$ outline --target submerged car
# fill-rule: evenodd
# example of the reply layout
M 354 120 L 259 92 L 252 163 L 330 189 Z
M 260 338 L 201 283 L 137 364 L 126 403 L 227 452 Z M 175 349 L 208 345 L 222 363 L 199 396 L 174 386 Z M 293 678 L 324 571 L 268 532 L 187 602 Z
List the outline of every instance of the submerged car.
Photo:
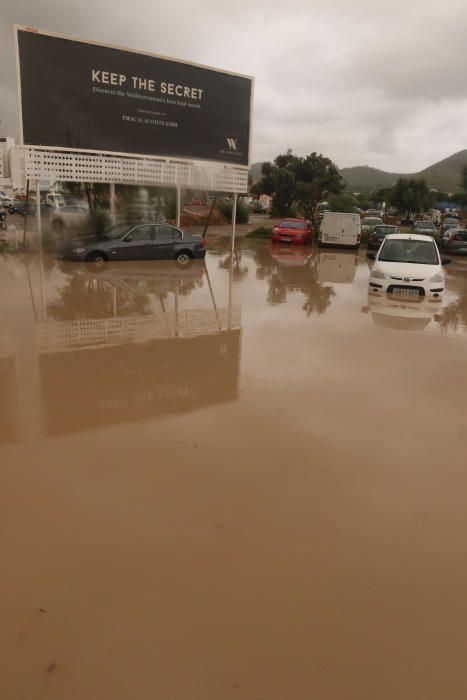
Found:
M 200 234 L 191 234 L 169 224 L 126 224 L 117 225 L 107 230 L 102 234 L 67 240 L 59 247 L 57 257 L 62 259 L 93 263 L 97 267 L 104 267 L 108 261 L 125 260 L 151 260 L 160 259 L 175 260 L 181 265 L 188 265 L 193 258 L 204 258 L 206 253 L 204 240 Z
M 377 250 L 387 235 L 400 233 L 400 229 L 396 226 L 390 225 L 379 225 L 375 226 L 368 239 L 368 249 L 373 249 Z
M 413 233 L 433 236 L 437 230 L 435 223 L 433 221 L 423 220 L 417 220 L 414 224 L 412 229 Z
M 277 243 L 298 243 L 303 244 L 311 241 L 314 233 L 314 229 L 310 220 L 298 218 L 289 218 L 281 221 L 278 225 L 274 227 L 272 235 L 272 242 Z
M 450 254 L 467 255 L 467 228 L 461 227 L 457 228 L 449 229 L 447 236 L 444 237 L 443 241 L 444 247 L 444 251 Z
M 362 232 L 372 232 L 376 226 L 385 224 L 384 223 L 381 217 L 370 217 L 366 216 L 368 217 L 363 218 L 361 222 L 361 228 Z
M 434 239 L 429 236 L 414 234 L 391 234 L 386 237 L 381 247 L 377 253 L 368 253 L 368 258 L 376 260 L 370 274 L 369 291 L 374 293 L 391 294 L 395 297 L 400 297 L 418 299 L 440 300 L 444 294 L 445 286 L 445 278 L 442 265 L 451 261 L 447 259 L 442 261 Z

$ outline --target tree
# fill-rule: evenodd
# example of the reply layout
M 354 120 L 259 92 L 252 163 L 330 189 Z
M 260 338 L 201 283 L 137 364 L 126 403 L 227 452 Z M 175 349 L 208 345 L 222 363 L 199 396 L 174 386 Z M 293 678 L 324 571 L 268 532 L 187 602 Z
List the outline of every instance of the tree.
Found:
M 394 206 L 408 218 L 431 207 L 434 200 L 434 193 L 430 191 L 425 179 L 409 178 L 400 177 L 389 193 L 389 201 Z
M 344 189 L 344 184 L 337 167 L 329 158 L 314 152 L 304 157 L 295 156 L 290 149 L 284 154 L 278 155 L 273 163 L 269 162 L 263 163 L 261 180 L 257 183 L 256 192 L 267 194 L 273 197 L 272 207 L 274 213 L 280 216 L 292 215 L 297 207 L 302 208 L 306 217 L 314 217 L 318 203 L 325 195 L 341 193 Z
M 350 213 L 354 213 L 357 205 L 357 200 L 353 194 L 344 192 L 340 194 L 334 194 L 329 197 L 329 207 L 331 211 L 335 212 Z

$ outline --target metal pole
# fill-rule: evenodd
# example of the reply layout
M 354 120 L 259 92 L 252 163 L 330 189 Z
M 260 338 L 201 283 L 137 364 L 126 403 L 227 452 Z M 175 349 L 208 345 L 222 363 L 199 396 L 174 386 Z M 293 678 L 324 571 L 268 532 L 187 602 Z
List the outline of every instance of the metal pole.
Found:
M 29 193 L 30 181 L 28 177 L 26 187 L 26 196 L 24 213 L 23 230 L 23 239 L 22 244 L 24 248 L 26 241 L 27 218 L 28 205 L 29 199 Z
M 229 275 L 229 281 L 228 304 L 228 329 L 232 328 L 231 327 L 232 321 L 232 311 L 233 289 L 233 266 L 234 254 L 232 250 L 230 258 Z
M 110 213 L 112 221 L 112 223 L 115 223 L 115 183 L 110 183 Z
M 233 257 L 235 245 L 236 223 L 237 205 L 237 193 L 233 193 L 232 216 L 232 240 L 231 245 L 232 259 Z
M 45 320 L 47 311 L 43 276 L 43 252 L 42 229 L 41 213 L 40 190 L 40 182 L 37 178 L 36 183 L 36 206 L 37 228 L 37 232 L 39 239 L 39 262 L 40 284 L 41 293 L 42 315 L 42 319 Z
M 177 227 L 180 227 L 181 213 L 181 189 L 179 185 L 176 190 L 176 223 Z
M 202 236 L 204 240 L 206 235 L 208 227 L 210 223 L 211 217 L 216 203 L 217 197 L 217 195 L 215 195 L 213 200 L 211 206 L 206 222 Z
M 40 195 L 40 182 L 37 178 L 36 183 L 36 206 L 37 228 L 37 232 L 39 236 L 39 246 L 41 252 L 42 250 L 42 225 L 41 218 Z
M 211 298 L 217 321 L 219 331 L 222 330 L 221 322 L 217 306 L 214 295 L 212 286 L 208 269 L 206 264 L 206 260 L 204 258 L 204 266 L 207 279 Z

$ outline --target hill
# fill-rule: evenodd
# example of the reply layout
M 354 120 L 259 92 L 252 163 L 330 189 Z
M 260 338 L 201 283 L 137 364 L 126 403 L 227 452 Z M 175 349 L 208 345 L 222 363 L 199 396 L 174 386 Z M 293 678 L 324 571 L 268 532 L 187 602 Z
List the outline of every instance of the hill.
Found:
M 346 182 L 349 191 L 366 193 L 376 189 L 392 186 L 399 177 L 420 177 L 426 179 L 429 187 L 444 192 L 455 192 L 460 188 L 461 168 L 467 161 L 467 148 L 446 158 L 416 173 L 391 173 L 368 166 L 359 166 L 344 168 L 339 171 Z M 254 182 L 259 180 L 261 176 L 261 163 L 255 163 L 249 168 Z
M 354 167 L 344 168 L 339 171 L 347 184 L 347 188 L 353 192 L 360 192 L 365 193 L 377 189 L 394 185 L 400 175 L 396 173 L 391 173 L 368 166 L 356 166 Z
M 261 179 L 261 174 L 262 162 L 256 162 L 258 163 L 253 163 L 250 167 L 250 174 L 252 178 L 253 182 L 255 182 Z

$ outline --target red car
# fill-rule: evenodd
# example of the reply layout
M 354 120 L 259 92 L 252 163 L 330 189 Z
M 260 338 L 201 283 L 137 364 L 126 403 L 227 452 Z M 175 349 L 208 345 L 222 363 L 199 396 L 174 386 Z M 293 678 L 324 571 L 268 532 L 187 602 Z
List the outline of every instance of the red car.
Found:
M 272 235 L 272 243 L 298 243 L 303 244 L 311 242 L 314 233 L 314 229 L 312 224 L 309 220 L 301 218 L 288 218 L 282 220 L 278 225 L 274 227 Z

